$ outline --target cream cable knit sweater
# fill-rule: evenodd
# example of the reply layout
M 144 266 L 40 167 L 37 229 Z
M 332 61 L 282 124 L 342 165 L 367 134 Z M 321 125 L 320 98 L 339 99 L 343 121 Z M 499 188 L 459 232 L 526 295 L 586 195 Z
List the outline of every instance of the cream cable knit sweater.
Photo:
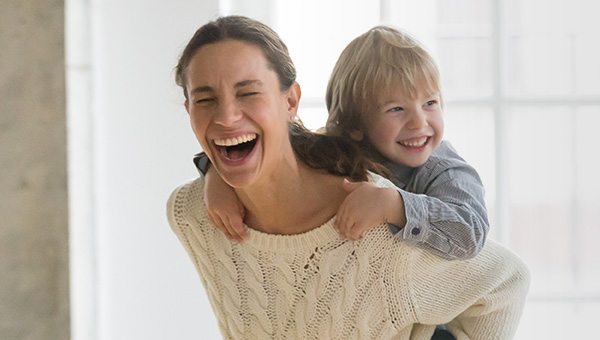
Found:
M 518 257 L 493 241 L 488 241 L 481 253 L 473 259 L 462 261 L 447 261 L 396 239 L 384 224 L 373 229 L 356 242 L 341 239 L 333 226 L 333 219 L 321 226 L 303 234 L 287 236 L 267 234 L 248 228 L 248 239 L 240 244 L 228 241 L 223 234 L 210 223 L 203 202 L 203 181 L 198 179 L 175 189 L 168 202 L 168 220 L 195 265 L 217 318 L 224 339 L 430 339 L 436 324 L 448 324 L 448 329 L 459 339 L 475 339 L 490 340 L 511 339 L 515 333 L 521 314 L 529 282 L 528 270 Z M 391 187 L 391 182 L 373 174 L 372 181 L 380 186 Z

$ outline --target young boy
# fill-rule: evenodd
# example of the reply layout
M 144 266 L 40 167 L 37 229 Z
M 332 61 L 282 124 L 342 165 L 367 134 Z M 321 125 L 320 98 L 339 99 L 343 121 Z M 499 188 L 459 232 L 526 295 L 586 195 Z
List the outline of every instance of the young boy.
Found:
M 477 172 L 460 157 L 448 142 L 442 140 L 444 127 L 443 110 L 439 71 L 434 60 L 416 40 L 404 33 L 390 27 L 375 27 L 354 40 L 345 48 L 335 66 L 328 85 L 326 98 L 329 115 L 326 127 L 326 133 L 353 139 L 370 157 L 388 168 L 393 174 L 392 180 L 399 189 L 392 195 L 390 189 L 378 188 L 367 182 L 352 183 L 345 181 L 344 186 L 349 194 L 337 213 L 335 226 L 343 237 L 354 241 L 365 231 L 385 222 L 397 237 L 449 260 L 472 258 L 483 248 L 489 225 L 484 200 L 484 189 Z M 207 171 L 206 157 L 197 157 L 195 161 L 199 169 L 206 174 L 207 187 L 206 201 L 211 221 L 231 239 L 242 241 L 246 234 L 242 222 L 244 210 L 233 191 L 211 171 Z

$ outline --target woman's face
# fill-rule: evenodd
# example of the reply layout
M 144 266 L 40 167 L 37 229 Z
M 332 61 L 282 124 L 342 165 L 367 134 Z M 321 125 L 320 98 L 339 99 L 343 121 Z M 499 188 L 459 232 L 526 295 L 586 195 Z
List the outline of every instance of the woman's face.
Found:
M 271 69 L 261 49 L 249 43 L 235 40 L 225 40 L 220 42 L 206 45 L 198 49 L 186 70 L 186 88 L 188 92 L 188 100 L 186 106 L 195 135 L 217 171 L 226 182 L 233 187 L 239 188 L 254 184 L 277 169 L 277 163 L 291 151 L 288 135 L 287 123 L 291 114 L 295 114 L 299 97 L 295 100 L 296 85 L 282 93 L 277 74 Z

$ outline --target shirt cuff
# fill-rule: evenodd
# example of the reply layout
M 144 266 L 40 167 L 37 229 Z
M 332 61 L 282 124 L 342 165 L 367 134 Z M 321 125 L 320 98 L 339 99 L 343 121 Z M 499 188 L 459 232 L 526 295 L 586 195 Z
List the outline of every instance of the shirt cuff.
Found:
M 428 217 L 429 215 L 428 207 L 425 199 L 426 195 L 410 193 L 402 190 L 399 190 L 404 202 L 406 221 L 406 225 L 403 229 L 402 233 L 398 233 L 397 236 L 410 242 L 417 243 L 422 242 L 427 239 L 427 235 L 430 233 Z

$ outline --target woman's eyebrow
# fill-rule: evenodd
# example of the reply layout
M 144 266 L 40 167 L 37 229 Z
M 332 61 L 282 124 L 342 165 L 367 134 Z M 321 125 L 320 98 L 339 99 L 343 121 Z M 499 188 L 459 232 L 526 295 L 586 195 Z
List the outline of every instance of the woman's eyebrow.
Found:
M 212 92 L 214 91 L 212 87 L 210 86 L 200 86 L 198 87 L 197 87 L 191 91 L 190 90 L 190 94 L 193 94 L 207 92 Z
M 257 79 L 252 79 L 250 80 L 246 80 L 238 82 L 234 85 L 235 88 L 239 88 L 254 84 L 255 85 L 262 86 L 263 82 Z M 214 92 L 214 91 L 213 87 L 209 86 L 199 86 L 195 88 L 190 92 L 192 94 L 208 92 Z
M 264 83 L 263 82 L 257 79 L 250 79 L 252 80 L 247 80 L 241 81 L 235 84 L 234 88 L 238 88 L 250 85 L 256 85 L 260 86 Z

